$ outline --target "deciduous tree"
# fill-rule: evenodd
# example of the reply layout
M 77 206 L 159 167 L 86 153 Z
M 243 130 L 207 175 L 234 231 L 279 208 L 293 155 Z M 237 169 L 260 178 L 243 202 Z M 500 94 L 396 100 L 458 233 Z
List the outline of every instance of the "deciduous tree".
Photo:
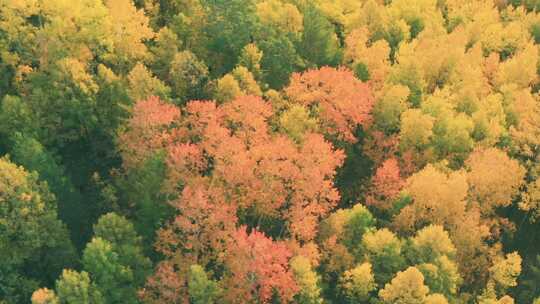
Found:
M 394 304 L 420 304 L 425 302 L 429 289 L 428 287 L 424 285 L 424 278 L 421 272 L 416 267 L 409 267 L 404 271 L 398 272 L 391 282 L 386 284 L 384 288 L 379 291 L 379 296 L 383 303 Z
M 255 230 L 248 234 L 245 227 L 241 227 L 233 236 L 232 240 L 228 245 L 227 255 L 225 259 L 225 263 L 227 271 L 223 283 L 227 288 L 225 292 L 225 299 L 227 303 L 241 303 L 253 301 L 258 301 L 262 303 L 270 303 L 275 293 L 282 302 L 289 302 L 298 291 L 298 286 L 294 280 L 294 275 L 289 266 L 289 261 L 291 255 L 287 248 L 283 243 L 275 242 L 268 238 L 262 233 Z
M 328 67 L 324 67 L 317 70 L 310 70 L 301 74 L 297 73 L 293 74 L 290 85 L 284 90 L 291 101 L 308 107 L 313 114 L 318 118 L 321 125 L 321 131 L 332 138 L 353 142 L 356 140 L 354 135 L 357 127 L 361 125 L 365 128 L 371 123 L 371 112 L 374 102 L 369 86 L 356 79 L 350 70 L 343 68 L 336 69 Z

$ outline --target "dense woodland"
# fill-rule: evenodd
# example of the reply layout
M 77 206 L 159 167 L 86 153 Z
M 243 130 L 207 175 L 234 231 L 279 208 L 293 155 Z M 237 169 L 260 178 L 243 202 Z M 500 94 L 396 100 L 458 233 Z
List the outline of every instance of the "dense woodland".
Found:
M 31 0 L 0 0 L 0 304 L 68 304 L 163 303 L 194 304 L 329 304 L 346 303 L 395 304 L 540 304 L 540 0 Z

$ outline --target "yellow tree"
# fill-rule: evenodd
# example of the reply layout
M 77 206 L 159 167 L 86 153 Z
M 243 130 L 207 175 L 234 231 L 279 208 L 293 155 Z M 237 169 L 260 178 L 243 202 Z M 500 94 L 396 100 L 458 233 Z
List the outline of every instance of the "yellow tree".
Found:
M 402 230 L 411 232 L 415 230 L 423 223 L 431 223 L 441 225 L 448 228 L 455 227 L 466 212 L 466 199 L 468 188 L 465 172 L 444 172 L 429 164 L 422 170 L 411 176 L 407 181 L 407 185 L 405 190 L 412 200 L 412 203 L 404 207 L 396 217 L 394 223 Z
M 512 203 L 512 199 L 517 193 L 524 182 L 525 170 L 517 160 L 513 160 L 504 152 L 495 148 L 488 148 L 490 149 L 476 151 L 469 157 L 466 163 L 469 170 L 467 174 L 467 179 L 470 186 L 470 194 L 472 198 L 480 203 L 482 213 L 490 215 L 495 208 L 507 206 Z
M 389 59 L 390 53 L 390 48 L 388 44 L 385 40 L 378 40 L 372 43 L 369 42 L 369 33 L 367 28 L 363 28 L 352 31 L 347 37 L 345 41 L 346 45 L 344 57 L 345 62 L 350 64 L 355 71 L 357 77 L 364 81 L 370 81 L 376 89 L 381 87 L 386 77 L 390 70 L 390 63 Z
M 295 5 L 279 0 L 267 0 L 258 3 L 256 6 L 257 14 L 263 24 L 276 28 L 286 33 L 298 33 L 302 31 L 303 27 L 303 16 Z
M 384 288 L 379 291 L 379 298 L 386 304 L 424 304 L 430 289 L 424 285 L 424 278 L 421 272 L 416 267 L 409 267 L 404 271 L 398 272 L 391 282 L 386 284 Z
M 143 60 L 148 59 L 149 54 L 144 42 L 153 38 L 155 34 L 149 25 L 149 19 L 145 14 L 144 10 L 138 10 L 131 0 L 107 0 L 105 2 L 111 16 L 112 28 L 111 38 L 113 39 L 114 49 L 113 54 L 108 58 L 113 64 L 117 65 L 120 70 L 125 72 L 138 60 Z
M 301 256 L 293 257 L 290 262 L 292 271 L 296 282 L 299 288 L 298 292 L 295 296 L 295 302 L 299 304 L 322 304 L 323 302 L 321 295 L 321 288 L 319 287 L 320 281 L 320 277 L 314 270 L 308 258 Z
M 341 292 L 349 303 L 356 303 L 369 301 L 369 293 L 376 289 L 376 285 L 371 265 L 370 263 L 366 262 L 361 264 L 350 270 L 344 272 L 339 283 Z

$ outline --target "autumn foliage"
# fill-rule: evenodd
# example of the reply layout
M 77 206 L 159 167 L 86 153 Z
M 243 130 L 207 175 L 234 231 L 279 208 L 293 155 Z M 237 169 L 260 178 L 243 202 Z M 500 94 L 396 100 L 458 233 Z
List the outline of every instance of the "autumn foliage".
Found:
M 352 71 L 345 68 L 335 69 L 328 67 L 324 67 L 320 69 L 308 71 L 302 74 L 296 73 L 292 75 L 290 85 L 284 90 L 292 102 L 301 104 L 310 107 L 319 117 L 322 125 L 322 129 L 324 133 L 341 140 L 352 141 L 356 140 L 355 134 L 356 128 L 360 125 L 366 128 L 371 122 L 371 118 L 370 114 L 374 103 L 374 99 L 368 85 L 362 82 L 355 77 Z
M 540 303 L 540 248 L 538 238 L 540 207 L 540 0 L 294 0 L 0 0 L 0 304 L 163 304 L 337 304 L 483 304 Z

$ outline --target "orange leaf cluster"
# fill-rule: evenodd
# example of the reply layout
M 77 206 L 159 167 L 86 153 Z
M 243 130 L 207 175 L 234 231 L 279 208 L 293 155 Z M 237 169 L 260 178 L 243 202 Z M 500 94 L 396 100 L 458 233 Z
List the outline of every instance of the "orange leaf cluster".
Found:
M 357 79 L 352 71 L 346 68 L 339 68 L 323 67 L 317 70 L 310 70 L 301 74 L 296 72 L 292 76 L 290 85 L 284 90 L 292 102 L 298 103 L 309 107 L 318 114 L 322 124 L 322 130 L 327 134 L 342 140 L 350 142 L 356 142 L 355 131 L 358 125 L 362 125 L 365 128 L 371 123 L 371 113 L 375 100 L 371 93 L 370 87 L 366 84 Z

